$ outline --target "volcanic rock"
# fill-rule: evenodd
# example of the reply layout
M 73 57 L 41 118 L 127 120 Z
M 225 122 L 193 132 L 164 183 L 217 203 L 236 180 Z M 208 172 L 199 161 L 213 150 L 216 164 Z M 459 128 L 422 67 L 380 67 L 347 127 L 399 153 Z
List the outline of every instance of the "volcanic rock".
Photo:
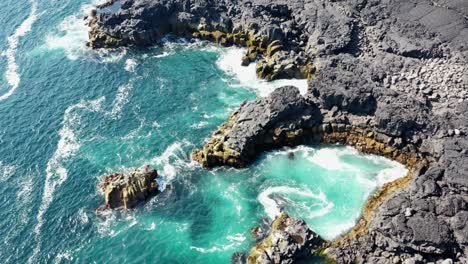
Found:
M 155 181 L 158 176 L 157 171 L 147 164 L 141 168 L 135 169 L 126 174 L 122 173 L 117 173 L 105 176 L 101 185 L 101 189 L 104 194 L 105 201 L 104 208 L 107 209 L 115 209 L 119 208 L 130 209 L 142 202 L 146 201 L 150 198 L 159 193 L 158 188 L 158 183 Z
M 89 15 L 90 35 L 90 46 L 94 48 L 128 45 L 142 46 L 156 44 L 160 38 L 171 32 L 177 36 L 193 36 L 215 42 L 225 46 L 236 45 L 248 47 L 248 54 L 242 63 L 252 62 L 258 58 L 257 75 L 268 80 L 283 78 L 309 78 L 309 91 L 302 97 L 295 87 L 281 88 L 268 97 L 245 103 L 215 132 L 211 140 L 201 149 L 193 153 L 193 159 L 208 167 L 223 165 L 242 167 L 255 159 L 263 150 L 306 143 L 336 143 L 350 145 L 364 152 L 381 155 L 405 164 L 411 170 L 407 176 L 384 186 L 366 203 L 361 221 L 347 234 L 333 241 L 324 252 L 339 263 L 451 263 L 468 263 L 468 240 L 467 236 L 468 192 L 468 2 L 440 0 L 358 0 L 354 1 L 288 0 L 269 1 L 265 0 L 169 0 L 122 0 L 120 9 L 114 13 L 95 12 Z
M 308 227 L 304 221 L 291 218 L 285 213 L 281 213 L 272 223 L 268 236 L 255 246 L 251 251 L 247 259 L 247 264 L 262 263 L 293 263 L 302 258 L 310 257 L 312 254 L 312 250 L 316 249 L 322 245 L 325 241 Z

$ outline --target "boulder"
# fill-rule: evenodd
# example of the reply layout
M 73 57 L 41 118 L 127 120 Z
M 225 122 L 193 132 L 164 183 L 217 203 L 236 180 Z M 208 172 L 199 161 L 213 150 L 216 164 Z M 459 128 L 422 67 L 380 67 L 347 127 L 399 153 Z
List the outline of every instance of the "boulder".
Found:
M 105 201 L 104 206 L 103 204 L 104 209 L 119 209 L 117 208 L 129 209 L 133 208 L 140 203 L 145 201 L 159 193 L 157 179 L 158 175 L 157 171 L 148 165 L 146 165 L 139 168 L 135 169 L 127 173 L 117 173 L 105 176 L 101 184 L 101 191 L 103 192 Z

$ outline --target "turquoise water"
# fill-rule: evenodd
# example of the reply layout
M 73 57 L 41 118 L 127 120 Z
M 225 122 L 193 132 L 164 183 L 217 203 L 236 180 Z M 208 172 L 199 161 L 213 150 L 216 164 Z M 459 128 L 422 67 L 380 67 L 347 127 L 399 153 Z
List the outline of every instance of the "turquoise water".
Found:
M 85 48 L 86 29 L 81 18 L 89 1 L 19 1 L 5 0 L 0 7 L 0 72 L 2 76 L 0 83 L 0 248 L 0 263 L 136 263 L 145 262 L 168 263 L 229 263 L 233 252 L 247 252 L 254 243 L 249 234 L 250 228 L 268 223 L 282 209 L 294 216 L 302 218 L 317 232 L 330 240 L 353 226 L 367 197 L 381 184 L 404 174 L 403 166 L 379 157 L 361 155 L 351 148 L 332 146 L 315 147 L 307 146 L 266 153 L 248 169 L 238 170 L 223 168 L 206 171 L 188 159 L 188 153 L 204 144 L 213 130 L 243 101 L 266 95 L 279 85 L 291 83 L 305 89 L 305 81 L 284 81 L 265 83 L 255 79 L 254 64 L 246 68 L 239 67 L 242 50 L 221 48 L 202 43 L 169 42 L 160 47 L 144 49 L 121 49 L 110 51 L 91 51 Z M 103 202 L 97 186 L 101 176 L 113 172 L 126 170 L 146 163 L 156 167 L 170 189 L 143 206 L 130 212 L 109 212 L 98 218 L 93 211 Z

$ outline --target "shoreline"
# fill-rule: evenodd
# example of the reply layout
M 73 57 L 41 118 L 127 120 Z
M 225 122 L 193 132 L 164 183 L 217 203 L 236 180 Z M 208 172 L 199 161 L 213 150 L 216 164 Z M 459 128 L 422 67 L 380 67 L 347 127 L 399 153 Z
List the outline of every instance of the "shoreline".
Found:
M 193 153 L 193 158 L 206 167 L 223 165 L 244 167 L 262 151 L 283 146 L 295 146 L 309 142 L 336 143 L 354 146 L 360 151 L 381 155 L 402 163 L 411 171 L 407 176 L 385 185 L 370 198 L 363 209 L 363 219 L 354 228 L 326 250 L 326 254 L 340 263 L 359 261 L 375 262 L 430 261 L 438 262 L 449 258 L 462 263 L 468 256 L 468 241 L 463 237 L 464 228 L 453 224 L 452 218 L 463 217 L 467 206 L 455 207 L 443 201 L 456 200 L 466 204 L 467 180 L 463 175 L 468 158 L 466 154 L 468 123 L 464 114 L 468 112 L 465 79 L 442 81 L 431 76 L 440 72 L 446 76 L 459 76 L 459 72 L 451 73 L 452 68 L 437 65 L 463 65 L 468 59 L 468 49 L 462 44 L 468 37 L 461 34 L 456 27 L 451 28 L 453 34 L 459 34 L 460 38 L 443 38 L 445 26 L 429 27 L 425 20 L 412 20 L 400 14 L 404 12 L 426 12 L 438 19 L 451 21 L 464 13 L 457 6 L 442 13 L 443 6 L 431 5 L 425 0 L 417 0 L 413 8 L 395 0 L 394 6 L 376 6 L 387 10 L 388 14 L 377 8 L 366 9 L 367 2 L 356 6 L 345 3 L 330 3 L 300 8 L 299 0 L 287 4 L 235 3 L 226 7 L 224 2 L 211 1 L 188 10 L 178 2 L 171 3 L 172 13 L 164 13 L 167 7 L 163 2 L 148 7 L 149 14 L 162 14 L 161 18 L 150 15 L 138 17 L 142 23 L 158 23 L 158 27 L 142 28 L 127 23 L 127 15 L 135 11 L 130 1 L 121 7 L 128 13 L 117 13 L 104 16 L 92 12 L 88 18 L 90 29 L 90 47 L 97 48 L 133 45 L 146 46 L 170 32 L 182 36 L 190 35 L 226 46 L 236 45 L 247 47 L 248 51 L 241 62 L 245 65 L 259 59 L 256 69 L 257 76 L 267 80 L 298 77 L 308 78 L 309 91 L 303 98 L 291 87 L 281 87 L 268 97 L 245 103 L 215 132 L 211 141 L 200 150 Z M 311 35 L 306 26 L 327 23 L 332 30 L 323 30 Z M 452 213 L 428 209 L 427 203 L 444 208 Z M 411 35 L 407 27 L 432 33 Z M 277 27 L 285 21 L 291 21 L 290 29 Z M 317 17 L 306 17 L 307 11 L 316 12 Z M 426 6 L 429 11 L 421 11 L 418 6 Z M 249 10 L 253 9 L 262 13 L 263 17 Z M 302 21 L 293 16 L 295 12 L 301 16 Z M 394 31 L 392 35 L 386 35 L 386 30 Z M 330 22 L 325 18 L 334 13 Z M 426 65 L 426 60 L 433 60 L 432 64 Z M 305 22 L 303 27 L 293 27 Z M 461 28 L 468 28 L 462 21 Z

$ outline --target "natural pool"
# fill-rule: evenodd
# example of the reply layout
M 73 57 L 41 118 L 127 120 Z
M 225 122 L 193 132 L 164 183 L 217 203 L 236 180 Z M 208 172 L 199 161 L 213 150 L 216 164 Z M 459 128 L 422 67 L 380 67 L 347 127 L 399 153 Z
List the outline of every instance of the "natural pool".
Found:
M 0 228 L 2 244 L 0 257 L 5 263 L 42 262 L 72 263 L 104 262 L 133 263 L 149 261 L 160 263 L 228 263 L 233 252 L 248 251 L 253 244 L 249 232 L 252 227 L 265 224 L 281 210 L 287 210 L 292 216 L 302 218 L 317 232 L 326 238 L 332 238 L 352 227 L 358 218 L 366 198 L 385 182 L 405 174 L 404 166 L 379 157 L 358 154 L 353 148 L 334 146 L 304 146 L 265 153 L 249 168 L 241 170 L 223 168 L 205 170 L 189 160 L 188 153 L 200 146 L 242 101 L 267 95 L 276 87 L 286 84 L 298 85 L 302 92 L 306 91 L 305 81 L 282 81 L 267 83 L 256 79 L 253 65 L 246 68 L 240 67 L 240 57 L 243 51 L 238 49 L 224 49 L 202 43 L 168 42 L 162 47 L 136 50 L 90 51 L 85 48 L 86 30 L 82 23 L 79 0 L 67 3 L 36 3 L 38 13 L 61 9 L 45 19 L 38 17 L 19 45 L 13 49 L 20 78 L 17 89 L 0 103 Z M 172 188 L 136 210 L 126 213 L 109 213 L 104 217 L 97 217 L 93 211 L 103 201 L 96 185 L 102 175 L 139 166 L 146 163 L 153 165 Z M 0 84 L 1 95 L 11 92 L 10 80 Z M 1 72 L 11 68 L 11 62 L 2 58 L 0 64 Z M 31 10 L 17 9 L 24 12 L 11 13 L 21 21 Z M 3 21 L 5 32 L 14 32 L 17 26 Z M 10 49 L 11 45 L 1 42 L 0 49 Z

